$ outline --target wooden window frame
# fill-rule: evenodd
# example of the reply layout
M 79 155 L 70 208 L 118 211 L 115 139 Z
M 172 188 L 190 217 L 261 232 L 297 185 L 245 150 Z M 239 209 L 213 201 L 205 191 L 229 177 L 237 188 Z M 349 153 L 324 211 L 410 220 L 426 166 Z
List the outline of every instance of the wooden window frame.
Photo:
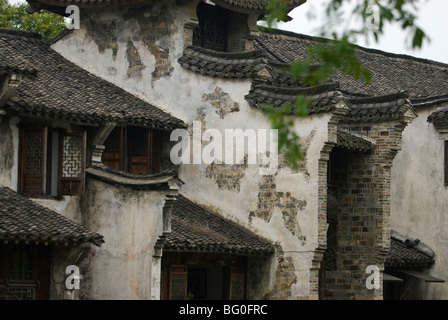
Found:
M 13 288 L 22 289 L 33 289 L 33 298 L 36 300 L 48 300 L 50 293 L 50 247 L 46 246 L 20 243 L 18 244 L 12 243 L 2 244 L 0 246 L 0 262 L 1 266 L 0 279 L 0 289 L 9 294 L 11 299 L 17 299 L 13 292 Z M 10 278 L 11 266 L 12 250 L 11 246 L 16 246 L 20 251 L 24 249 L 32 249 L 32 279 L 26 280 L 16 279 Z
M 86 132 L 64 132 L 59 135 L 58 166 L 58 195 L 79 195 L 83 193 L 84 189 L 85 170 L 86 154 Z M 69 136 L 78 137 L 81 139 L 81 173 L 80 177 L 63 177 L 63 142 L 65 137 L 71 137 Z
M 228 42 L 229 14 L 227 10 L 216 5 L 214 6 L 201 1 L 198 5 L 197 10 L 197 17 L 199 22 L 193 33 L 193 45 L 216 51 L 223 52 L 227 51 Z M 206 28 L 210 25 L 213 27 L 211 31 L 213 35 L 212 39 L 208 39 L 206 36 Z M 221 30 L 225 39 L 223 43 L 217 42 L 218 34 Z
M 139 175 L 145 175 L 151 173 L 152 144 L 152 130 L 144 128 L 136 127 L 127 127 L 127 142 L 126 146 L 127 152 L 125 160 L 127 160 L 127 171 L 132 174 Z M 136 150 L 135 145 L 136 140 L 135 136 L 140 134 L 144 135 L 145 139 L 146 146 L 143 153 Z
M 107 144 L 102 156 L 102 162 L 107 166 L 117 170 L 137 175 L 146 175 L 160 172 L 160 159 L 162 148 L 163 139 L 161 134 L 157 133 L 157 131 L 140 127 L 140 129 L 146 130 L 145 134 L 147 146 L 145 154 L 141 153 L 141 154 L 134 153 L 132 146 L 133 136 L 139 130 L 139 127 L 130 127 L 121 128 L 123 127 L 116 128 L 113 130 L 119 130 L 119 150 L 108 150 Z
M 68 132 L 43 126 L 21 125 L 19 134 L 20 140 L 20 154 L 19 158 L 20 162 L 19 169 L 19 186 L 18 190 L 23 194 L 34 197 L 51 197 L 51 183 L 47 185 L 47 180 L 52 172 L 48 172 L 47 167 L 48 158 L 54 153 L 48 154 L 48 144 L 53 143 L 48 141 L 49 132 L 58 132 L 59 137 L 57 159 L 57 196 L 68 195 L 79 195 L 84 191 L 86 156 L 86 131 L 74 132 Z M 63 139 L 68 136 L 76 136 L 81 137 L 81 173 L 79 178 L 65 178 L 62 176 L 63 156 Z M 41 171 L 39 174 L 27 174 L 26 169 L 27 156 L 26 151 L 28 143 L 26 133 L 30 131 L 41 132 L 42 136 Z
M 20 127 L 20 159 L 19 174 L 20 180 L 19 190 L 23 193 L 35 195 L 41 195 L 45 193 L 46 185 L 47 166 L 46 162 L 47 140 L 48 133 L 46 127 L 26 126 L 28 127 Z M 27 173 L 26 168 L 27 146 L 29 142 L 25 134 L 29 132 L 37 132 L 42 135 L 41 156 L 41 173 L 32 173 L 34 174 Z

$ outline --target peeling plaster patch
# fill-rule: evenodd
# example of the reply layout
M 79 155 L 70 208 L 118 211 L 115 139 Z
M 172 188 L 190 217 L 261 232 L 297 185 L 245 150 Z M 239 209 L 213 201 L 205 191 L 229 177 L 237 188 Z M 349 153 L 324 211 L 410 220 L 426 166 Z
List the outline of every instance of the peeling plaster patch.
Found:
M 244 169 L 247 168 L 247 164 L 237 164 L 233 165 L 219 164 L 213 163 L 206 167 L 206 178 L 214 179 L 217 184 L 219 189 L 226 189 L 235 191 L 240 192 L 240 181 L 245 175 Z
M 302 233 L 298 223 L 297 215 L 299 210 L 304 210 L 307 204 L 305 200 L 299 200 L 292 196 L 291 196 L 290 192 L 276 192 L 276 185 L 274 176 L 263 176 L 259 185 L 260 189 L 258 196 L 258 200 L 257 209 L 249 213 L 249 222 L 251 222 L 253 217 L 261 218 L 267 222 L 269 222 L 272 216 L 274 208 L 280 209 L 282 213 L 282 217 L 284 221 L 284 226 L 295 236 L 302 241 L 302 245 L 304 245 L 306 241 L 306 237 Z
M 212 106 L 216 109 L 216 113 L 223 119 L 226 114 L 234 112 L 240 112 L 240 107 L 238 103 L 233 101 L 230 97 L 229 94 L 224 92 L 221 87 L 216 87 L 213 93 L 208 94 L 204 94 L 201 101 L 206 101 L 210 102 Z
M 153 54 L 155 58 L 156 62 L 155 63 L 155 69 L 152 73 L 153 78 L 153 82 L 158 79 L 162 77 L 171 76 L 172 73 L 174 69 L 171 65 L 171 63 L 169 57 L 169 49 L 167 48 L 163 48 L 157 45 L 155 45 L 153 49 Z
M 313 141 L 314 138 L 317 131 L 317 128 L 313 128 L 313 129 L 309 135 L 305 138 L 303 138 L 300 144 L 301 144 L 302 152 L 305 158 L 306 158 L 307 153 L 312 141 Z
M 310 173 L 307 160 L 307 154 L 310 147 L 315 137 L 318 128 L 314 128 L 309 134 L 310 135 L 300 137 L 300 150 L 302 154 L 303 160 L 299 161 L 297 169 L 292 168 L 288 163 L 285 157 L 284 153 L 279 154 L 279 163 L 281 168 L 285 167 L 289 167 L 293 173 L 299 173 L 303 174 L 306 182 L 309 182 L 310 178 Z
M 275 276 L 276 281 L 274 287 L 272 291 L 269 295 L 268 299 L 285 300 L 292 298 L 291 289 L 293 285 L 297 283 L 297 276 L 295 272 L 294 263 L 292 257 L 285 257 L 282 255 L 277 258 L 278 264 Z
M 171 34 L 176 34 L 177 30 L 177 24 L 169 24 L 168 21 L 173 21 L 177 18 L 172 15 L 173 10 L 165 4 L 160 5 L 150 5 L 145 8 L 142 15 L 142 8 L 129 8 L 124 16 L 125 21 L 132 21 L 133 23 L 137 23 L 139 30 L 146 30 L 140 34 L 141 40 L 154 57 L 155 61 L 154 70 L 152 73 L 152 87 L 155 81 L 163 77 L 170 77 L 174 69 L 170 60 L 170 47 L 174 47 L 170 41 L 162 41 L 159 39 L 165 39 L 169 38 Z
M 307 156 L 308 150 L 314 138 L 318 128 L 314 128 L 309 135 L 305 137 L 301 137 L 300 143 L 302 155 L 303 155 L 303 159 L 307 159 Z M 296 172 L 301 172 L 304 176 L 306 181 L 309 181 L 310 177 L 309 169 L 306 160 L 304 160 L 299 162 L 299 164 L 298 168 Z
M 118 50 L 117 31 L 116 23 L 112 20 L 110 23 L 102 22 L 98 22 L 92 18 L 85 21 L 85 25 L 87 32 L 91 37 L 97 46 L 100 54 L 104 54 L 105 50 L 108 49 L 112 50 L 112 57 L 114 62 L 116 59 Z
M 127 73 L 128 78 L 142 78 L 142 72 L 145 67 L 142 62 L 140 55 L 137 48 L 135 46 L 131 40 L 128 40 L 127 44 L 126 57 L 128 61 L 129 64 L 128 68 Z

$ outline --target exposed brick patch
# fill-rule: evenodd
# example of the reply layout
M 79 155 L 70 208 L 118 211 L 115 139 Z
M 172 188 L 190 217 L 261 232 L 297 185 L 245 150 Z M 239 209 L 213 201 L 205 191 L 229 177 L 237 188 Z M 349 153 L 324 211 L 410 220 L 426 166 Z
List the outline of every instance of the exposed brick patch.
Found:
M 226 114 L 240 111 L 240 107 L 238 103 L 233 101 L 230 97 L 229 94 L 224 92 L 221 87 L 216 87 L 212 93 L 206 94 L 203 95 L 202 100 L 208 102 L 216 109 L 216 113 L 223 119 Z
M 171 64 L 169 57 L 169 48 L 163 48 L 157 45 L 156 44 L 153 48 L 153 54 L 156 60 L 155 65 L 155 69 L 152 73 L 153 78 L 153 82 L 158 79 L 162 77 L 167 77 L 171 75 L 174 69 Z
M 306 200 L 299 200 L 294 197 L 288 192 L 277 192 L 276 189 L 275 176 L 263 176 L 259 185 L 258 201 L 256 210 L 250 212 L 249 217 L 249 223 L 255 217 L 260 218 L 268 222 L 269 222 L 272 217 L 273 210 L 278 207 L 281 211 L 285 227 L 304 244 L 306 240 L 306 238 L 301 232 L 297 217 L 298 211 L 303 210 L 306 206 Z
M 247 168 L 247 164 L 238 164 L 234 165 L 218 164 L 213 163 L 206 167 L 206 178 L 213 179 L 217 184 L 219 189 L 226 189 L 235 191 L 240 192 L 240 181 L 245 175 L 244 169 Z
M 293 285 L 297 283 L 297 277 L 295 273 L 294 263 L 292 257 L 286 257 L 285 258 L 283 254 L 277 258 L 278 264 L 275 276 L 276 281 L 273 289 L 268 295 L 267 299 L 286 300 L 292 298 L 292 294 L 291 289 Z
M 127 72 L 127 77 L 130 78 L 142 78 L 142 72 L 145 68 L 140 57 L 138 50 L 135 46 L 131 40 L 129 40 L 127 44 L 126 57 L 127 59 L 129 64 Z
M 118 50 L 117 33 L 117 24 L 113 21 L 109 23 L 99 22 L 93 18 L 87 19 L 87 18 L 83 21 L 83 25 L 87 30 L 87 32 L 96 44 L 98 48 L 99 53 L 103 54 L 107 48 L 108 49 L 112 50 L 112 57 L 115 62 Z

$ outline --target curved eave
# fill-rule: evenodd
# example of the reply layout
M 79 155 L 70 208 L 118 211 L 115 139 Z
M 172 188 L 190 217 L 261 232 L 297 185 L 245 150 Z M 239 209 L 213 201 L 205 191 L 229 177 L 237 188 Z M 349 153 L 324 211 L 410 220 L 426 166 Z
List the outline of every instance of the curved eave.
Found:
M 154 130 L 169 131 L 180 128 L 186 128 L 186 124 L 181 120 L 173 118 L 172 120 L 150 119 L 147 117 L 131 116 L 133 115 L 126 116 L 117 112 L 113 114 L 108 115 L 104 113 L 100 114 L 96 112 L 89 113 L 81 111 L 66 110 L 62 108 L 48 107 L 47 105 L 35 104 L 30 104 L 16 96 L 8 100 L 6 103 L 10 110 L 21 117 L 29 117 L 52 120 L 60 120 L 69 122 L 75 124 L 90 126 L 96 126 L 106 122 L 114 122 L 122 126 L 131 125 L 147 127 Z
M 140 189 L 175 189 L 183 183 L 181 182 L 172 171 L 168 171 L 157 174 L 144 176 L 133 175 L 108 168 L 104 166 L 94 166 L 86 169 L 86 172 L 94 178 L 101 181 L 112 184 L 125 186 Z

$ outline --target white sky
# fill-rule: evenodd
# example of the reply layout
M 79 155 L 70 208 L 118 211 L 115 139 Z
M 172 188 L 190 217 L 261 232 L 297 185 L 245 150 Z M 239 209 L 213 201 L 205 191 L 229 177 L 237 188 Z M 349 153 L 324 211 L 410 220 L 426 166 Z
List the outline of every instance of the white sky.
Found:
M 364 46 L 379 49 L 384 51 L 402 54 L 406 54 L 427 59 L 448 63 L 448 0 L 420 0 L 421 4 L 421 9 L 418 13 L 418 19 L 417 23 L 430 38 L 431 42 L 425 42 L 422 49 L 416 50 L 409 49 L 406 43 L 407 38 L 407 34 L 398 27 L 393 27 L 386 28 L 384 34 L 381 39 L 380 43 L 376 43 L 372 40 L 367 44 L 361 41 L 357 44 Z M 320 24 L 319 16 L 323 15 L 323 7 L 330 0 L 309 0 L 305 4 L 293 10 L 290 14 L 293 18 L 291 22 L 279 24 L 277 27 L 281 29 L 309 35 L 317 35 L 316 29 Z M 317 17 L 317 19 L 308 19 L 307 14 L 311 9 Z M 9 0 L 10 3 L 22 3 L 26 0 Z

